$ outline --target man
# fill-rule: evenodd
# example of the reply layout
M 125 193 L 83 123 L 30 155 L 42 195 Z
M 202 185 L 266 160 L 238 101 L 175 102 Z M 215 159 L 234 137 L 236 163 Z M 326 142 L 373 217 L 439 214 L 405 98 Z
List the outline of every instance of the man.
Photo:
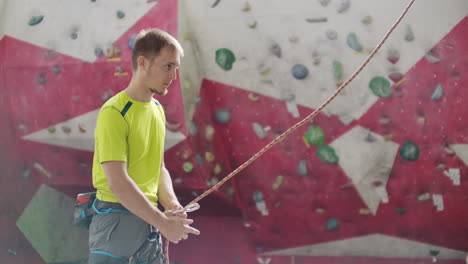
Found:
M 95 214 L 91 220 L 89 244 L 90 248 L 89 264 L 151 263 L 163 263 L 164 257 L 162 251 L 160 233 L 172 242 L 177 243 L 182 239 L 187 239 L 188 233 L 199 235 L 199 231 L 189 226 L 193 221 L 186 218 L 186 213 L 164 213 L 157 208 L 158 202 L 168 212 L 173 212 L 182 208 L 174 192 L 170 176 L 164 164 L 165 115 L 162 106 L 153 98 L 154 94 L 165 95 L 169 86 L 176 76 L 183 50 L 177 40 L 165 32 L 157 29 L 141 31 L 135 40 L 132 51 L 132 64 L 133 76 L 127 88 L 111 98 L 102 107 L 98 116 L 95 134 L 95 150 L 93 166 L 93 184 L 97 191 L 94 206 Z

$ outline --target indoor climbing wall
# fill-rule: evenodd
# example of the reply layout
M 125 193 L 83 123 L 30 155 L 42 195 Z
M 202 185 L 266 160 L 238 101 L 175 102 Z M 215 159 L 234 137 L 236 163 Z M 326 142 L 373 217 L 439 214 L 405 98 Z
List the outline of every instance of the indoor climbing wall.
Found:
M 449 259 L 461 261 L 468 248 L 467 231 L 464 219 L 468 216 L 466 191 L 468 175 L 467 102 L 467 83 L 468 3 L 464 1 L 451 1 L 449 6 L 444 0 L 418 1 L 367 67 L 329 106 L 312 121 L 285 138 L 233 179 L 234 196 L 242 212 L 244 226 L 254 240 L 256 252 L 264 258 L 258 262 L 287 263 L 295 260 L 305 263 L 325 257 L 367 257 L 375 259 Z M 190 135 L 195 138 L 193 148 L 201 167 L 210 159 L 203 160 L 203 153 L 229 153 L 220 175 L 205 175 L 208 187 L 242 164 L 268 143 L 319 107 L 361 64 L 393 24 L 409 1 L 360 1 L 338 0 L 292 1 L 220 1 L 202 4 L 192 1 L 182 1 L 181 8 L 187 22 L 178 34 L 185 45 L 190 45 L 194 63 L 203 76 L 201 84 L 182 69 L 181 81 L 183 89 L 199 95 L 188 106 L 195 110 L 187 116 Z M 220 192 L 229 196 L 233 192 L 227 189 Z
M 130 56 L 135 34 L 144 28 L 157 27 L 166 30 L 179 39 L 185 50 L 179 81 L 171 85 L 168 96 L 156 98 L 164 105 L 167 117 L 165 159 L 181 202 L 185 204 L 219 181 L 275 138 L 319 107 L 360 65 L 398 17 L 409 0 L 302 0 L 288 1 L 272 0 L 242 1 L 99 0 L 75 1 L 45 0 L 7 0 L 0 3 L 0 112 L 2 118 L 0 172 L 2 197 L 0 201 L 0 263 L 85 263 L 87 233 L 71 225 L 73 200 L 77 193 L 90 191 L 94 127 L 99 107 L 110 97 L 126 87 L 131 76 Z M 415 263 L 461 263 L 468 249 L 467 208 L 468 161 L 467 90 L 468 58 L 468 3 L 464 0 L 417 0 L 411 10 L 363 72 L 316 118 L 284 139 L 214 193 L 200 202 L 202 209 L 192 215 L 202 234 L 171 248 L 171 262 L 176 263 L 252 263 L 267 264 L 290 263 Z

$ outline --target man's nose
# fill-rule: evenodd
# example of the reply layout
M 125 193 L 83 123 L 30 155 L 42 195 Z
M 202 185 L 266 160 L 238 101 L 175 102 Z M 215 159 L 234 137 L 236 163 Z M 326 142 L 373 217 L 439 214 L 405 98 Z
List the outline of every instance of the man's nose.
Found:
M 170 76 L 171 80 L 176 80 L 177 78 L 177 70 L 173 70 L 172 72 L 171 70 L 171 75 Z

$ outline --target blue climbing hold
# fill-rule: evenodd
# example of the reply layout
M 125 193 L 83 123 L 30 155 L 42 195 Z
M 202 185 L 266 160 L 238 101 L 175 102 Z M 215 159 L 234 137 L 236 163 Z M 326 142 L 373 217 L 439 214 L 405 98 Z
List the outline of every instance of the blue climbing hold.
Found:
M 297 64 L 293 66 L 292 70 L 292 74 L 296 79 L 300 80 L 305 79 L 308 75 L 309 72 L 308 71 L 307 67 L 301 64 Z
M 129 49 L 133 49 L 135 40 L 137 36 L 137 34 L 132 34 L 128 40 L 128 47 Z
M 215 117 L 217 122 L 222 124 L 226 124 L 230 121 L 231 117 L 231 113 L 226 109 L 218 109 L 216 112 Z

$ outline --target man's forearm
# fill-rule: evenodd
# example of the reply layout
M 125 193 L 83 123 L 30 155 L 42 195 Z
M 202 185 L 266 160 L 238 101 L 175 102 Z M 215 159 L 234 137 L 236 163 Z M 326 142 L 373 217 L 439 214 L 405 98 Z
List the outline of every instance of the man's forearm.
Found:
M 175 194 L 173 187 L 172 181 L 169 173 L 165 166 L 162 166 L 161 170 L 161 174 L 159 183 L 158 192 L 158 197 L 159 201 L 164 208 L 167 209 L 171 208 L 174 204 L 179 204 L 179 202 L 176 195 Z

